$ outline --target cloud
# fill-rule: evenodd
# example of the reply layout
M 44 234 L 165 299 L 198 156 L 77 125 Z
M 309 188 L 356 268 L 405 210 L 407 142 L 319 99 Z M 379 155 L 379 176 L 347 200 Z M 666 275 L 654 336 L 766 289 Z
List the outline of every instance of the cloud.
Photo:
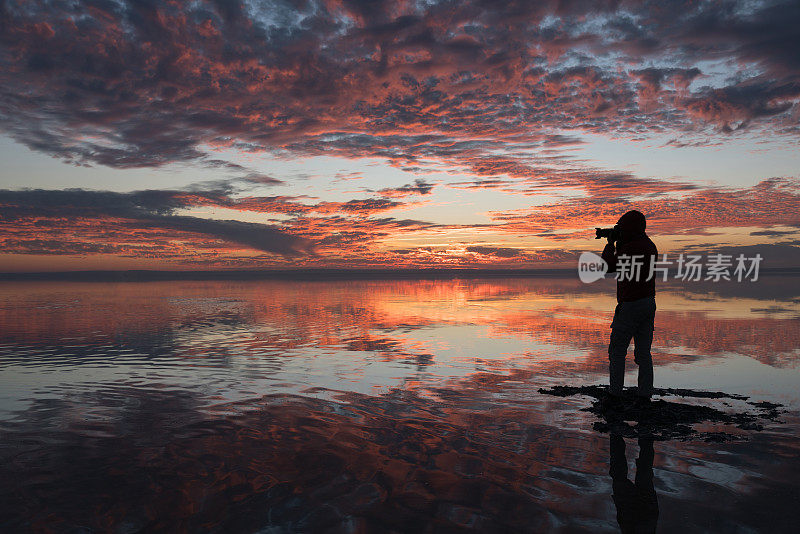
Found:
M 213 220 L 196 217 L 176 216 L 163 216 L 139 221 L 142 227 L 152 227 L 168 229 L 183 232 L 207 235 L 234 243 L 245 245 L 254 249 L 289 257 L 306 255 L 313 252 L 313 248 L 310 242 L 300 237 L 292 235 L 280 229 L 263 224 L 243 222 L 232 220 Z
M 109 254 L 123 252 L 125 248 L 118 245 L 109 243 L 91 243 L 79 241 L 70 241 L 50 239 L 3 239 L 1 237 L 4 251 L 19 254 L 64 255 Z
M 73 189 L 58 191 L 40 190 L 0 191 L 0 241 L 7 252 L 26 254 L 106 254 L 165 259 L 191 264 L 226 265 L 273 265 L 278 257 L 308 266 L 417 266 L 426 265 L 465 266 L 489 265 L 519 267 L 571 261 L 570 240 L 593 236 L 592 227 L 614 223 L 620 214 L 635 207 L 647 215 L 651 233 L 693 236 L 706 234 L 720 227 L 765 227 L 754 235 L 786 236 L 792 233 L 765 229 L 774 226 L 800 226 L 800 184 L 796 179 L 780 178 L 767 179 L 750 188 L 673 188 L 683 194 L 674 197 L 668 183 L 642 181 L 623 175 L 593 175 L 586 179 L 599 189 L 592 196 L 570 197 L 524 209 L 489 212 L 490 224 L 447 224 L 377 215 L 392 210 L 407 208 L 415 204 L 384 197 L 335 201 L 310 202 L 308 197 L 280 196 L 233 196 L 229 189 L 146 190 L 127 193 Z M 453 234 L 493 234 L 493 244 L 467 243 L 433 247 L 408 246 L 403 248 L 387 245 L 401 234 L 404 240 L 453 240 Z M 261 223 L 203 218 L 186 210 L 212 211 L 219 209 L 264 215 L 268 222 Z M 502 235 L 528 235 L 563 244 L 561 249 L 534 249 L 504 245 Z M 528 195 L 540 186 L 521 180 L 519 194 Z M 566 185 L 577 177 L 561 177 Z
M 369 263 L 376 242 L 401 232 L 408 235 L 418 232 L 434 231 L 444 226 L 424 221 L 372 216 L 378 213 L 404 206 L 402 202 L 386 198 L 371 198 L 337 202 L 302 203 L 301 197 L 281 196 L 257 197 L 232 197 L 229 188 L 203 189 L 193 187 L 187 190 L 148 190 L 125 193 L 76 189 L 60 190 L 0 190 L 0 244 L 6 253 L 67 255 L 115 254 L 123 256 L 171 260 L 185 264 L 203 264 L 221 266 L 265 266 L 281 264 L 291 260 L 294 265 L 326 265 L 327 261 L 336 262 Z M 286 217 L 272 224 L 217 219 L 186 215 L 186 210 L 214 210 L 219 208 L 242 212 L 282 215 Z
M 232 0 L 162 3 L 121 0 L 114 2 L 25 3 L 5 2 L 0 13 L 2 68 L 0 72 L 0 129 L 33 149 L 76 164 L 99 164 L 118 168 L 153 167 L 182 161 L 216 166 L 208 148 L 232 148 L 288 154 L 335 152 L 346 157 L 382 157 L 412 165 L 416 160 L 487 157 L 526 146 L 561 148 L 578 141 L 563 130 L 638 136 L 671 132 L 683 137 L 758 128 L 796 138 L 800 62 L 796 50 L 800 10 L 794 1 L 750 2 L 727 0 L 711 3 L 543 2 L 530 5 L 488 4 L 480 1 L 407 3 L 311 1 L 291 4 Z M 227 168 L 248 175 L 248 169 Z
M 782 268 L 789 267 L 796 268 L 800 263 L 800 246 L 789 244 L 760 244 L 756 245 L 736 246 L 727 246 L 725 245 L 708 247 L 707 253 L 711 253 L 729 255 L 735 260 L 739 255 L 744 255 L 746 259 L 753 258 L 759 253 L 763 259 L 760 268 Z M 750 267 L 749 260 L 746 266 Z
M 3 2 L 0 11 L 0 131 L 32 149 L 77 165 L 103 165 L 119 169 L 190 163 L 220 172 L 224 177 L 179 191 L 102 192 L 2 191 L 4 235 L 14 250 L 90 253 L 108 246 L 127 254 L 179 255 L 190 261 L 223 261 L 211 251 L 225 243 L 283 257 L 317 261 L 312 253 L 322 251 L 338 261 L 383 264 L 400 255 L 417 262 L 425 253 L 415 244 L 384 243 L 398 233 L 450 239 L 449 232 L 517 233 L 560 242 L 583 236 L 587 225 L 610 223 L 633 204 L 645 211 L 657 231 L 690 234 L 721 226 L 741 227 L 797 224 L 797 188 L 790 178 L 766 180 L 751 188 L 702 187 L 687 181 L 657 179 L 593 167 L 572 152 L 593 134 L 640 140 L 662 135 L 670 148 L 714 145 L 734 136 L 761 133 L 795 142 L 800 131 L 800 56 L 796 53 L 800 8 L 791 1 L 649 2 L 376 2 L 312 0 L 291 3 L 248 0 L 149 2 Z M 288 180 L 218 158 L 219 150 L 261 154 L 282 159 L 322 156 L 356 159 L 379 158 L 408 173 L 437 173 L 436 183 L 420 178 L 404 185 L 366 190 L 366 197 L 333 201 L 291 195 L 257 196 L 260 185 L 285 185 Z M 524 209 L 489 212 L 493 224 L 447 225 L 389 216 L 397 211 L 420 205 L 444 187 L 477 191 L 485 189 L 548 201 Z M 190 217 L 185 209 L 230 210 L 264 215 L 265 224 Z M 530 261 L 533 255 L 499 245 L 468 252 L 487 261 Z M 464 243 L 459 252 L 436 250 L 435 262 L 464 262 Z M 187 239 L 185 249 L 169 250 L 169 235 Z M 192 258 L 189 251 L 203 249 L 208 255 Z M 138 246 L 152 238 L 150 253 Z M 361 178 L 340 173 L 336 180 Z
M 647 197 L 631 200 L 623 197 L 616 199 L 602 196 L 572 199 L 516 210 L 490 212 L 488 216 L 504 230 L 513 233 L 536 234 L 554 239 L 565 239 L 589 235 L 594 226 L 613 224 L 621 214 L 631 209 L 638 209 L 648 217 L 648 229 L 655 232 L 684 234 L 701 233 L 712 228 L 783 225 L 794 226 L 800 224 L 800 180 L 792 178 L 772 178 L 763 181 L 750 188 L 715 188 L 699 189 L 680 196 L 663 196 Z
M 780 230 L 766 229 L 768 230 L 753 231 L 748 235 L 755 236 L 780 237 L 797 234 L 800 230 L 800 229 L 788 230 Z
M 512 258 L 518 256 L 524 252 L 520 249 L 503 247 L 477 246 L 469 246 L 464 249 L 468 252 L 491 256 L 495 256 L 503 258 Z
M 217 192 L 194 192 L 190 194 L 176 191 L 150 190 L 123 193 L 73 189 L 69 190 L 26 190 L 18 191 L 0 190 L 0 204 L 3 208 L 0 216 L 3 226 L 0 238 L 5 238 L 4 247 L 10 252 L 64 254 L 69 253 L 112 252 L 120 249 L 112 243 L 86 243 L 58 244 L 54 239 L 15 239 L 12 234 L 26 231 L 62 234 L 69 228 L 81 227 L 88 219 L 101 234 L 121 225 L 138 230 L 154 229 L 174 231 L 180 234 L 201 235 L 288 257 L 310 254 L 314 250 L 310 242 L 304 238 L 290 234 L 274 226 L 230 220 L 218 220 L 176 215 L 176 210 L 197 205 L 224 205 L 227 197 Z M 112 232 L 108 237 L 113 241 L 114 236 Z
M 800 83 L 789 83 L 777 86 L 764 83 L 753 83 L 751 84 L 741 84 L 731 87 L 706 91 L 699 96 L 687 99 L 685 103 L 686 109 L 690 115 L 705 121 L 719 124 L 726 133 L 746 126 L 754 119 L 779 115 L 791 109 L 800 98 Z
M 413 184 L 408 184 L 395 188 L 385 188 L 378 191 L 378 194 L 384 197 L 392 198 L 403 197 L 413 195 L 427 195 L 431 193 L 434 187 L 434 184 L 432 184 L 423 179 L 416 179 Z

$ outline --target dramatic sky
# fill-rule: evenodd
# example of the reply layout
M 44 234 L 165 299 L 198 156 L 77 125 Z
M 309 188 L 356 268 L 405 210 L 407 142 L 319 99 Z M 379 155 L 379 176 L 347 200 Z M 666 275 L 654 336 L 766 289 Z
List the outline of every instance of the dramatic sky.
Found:
M 649 232 L 662 252 L 763 251 L 765 265 L 800 262 L 800 2 L 789 1 L 551 1 L 427 0 L 384 2 L 365 0 L 0 0 L 0 271 L 117 268 L 180 269 L 329 267 L 524 267 L 573 265 L 576 251 L 597 250 L 593 227 L 613 224 L 622 212 L 635 208 L 647 214 Z

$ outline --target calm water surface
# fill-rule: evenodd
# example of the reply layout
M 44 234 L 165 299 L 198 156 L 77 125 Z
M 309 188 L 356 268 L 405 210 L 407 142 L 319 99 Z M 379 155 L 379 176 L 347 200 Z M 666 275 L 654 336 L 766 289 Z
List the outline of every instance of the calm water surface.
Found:
M 607 341 L 614 304 L 612 280 L 587 286 L 569 279 L 511 279 L 507 280 L 301 282 L 0 283 L 0 532 L 91 532 L 461 532 L 620 531 L 609 469 L 610 437 L 593 430 L 594 415 L 582 411 L 590 398 L 542 396 L 539 387 L 607 383 Z M 795 532 L 800 508 L 800 279 L 769 276 L 754 284 L 664 286 L 659 290 L 654 351 L 656 386 L 725 391 L 784 404 L 788 412 L 761 432 L 737 431 L 743 440 L 725 443 L 655 441 L 653 469 L 659 532 Z M 623 453 L 616 445 L 617 462 L 634 481 L 639 444 L 627 439 Z

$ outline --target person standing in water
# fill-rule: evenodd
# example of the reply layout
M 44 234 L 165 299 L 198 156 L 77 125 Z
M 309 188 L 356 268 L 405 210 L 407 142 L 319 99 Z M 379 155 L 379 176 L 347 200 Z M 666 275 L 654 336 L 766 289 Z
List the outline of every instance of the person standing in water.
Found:
M 638 366 L 637 402 L 648 403 L 653 393 L 653 366 L 651 352 L 656 308 L 655 297 L 655 278 L 651 272 L 651 265 L 657 254 L 657 248 L 645 232 L 647 218 L 638 210 L 631 210 L 621 216 L 617 223 L 617 232 L 608 237 L 608 242 L 602 253 L 602 258 L 609 266 L 608 272 L 624 271 L 617 278 L 617 304 L 611 326 L 611 333 L 608 351 L 609 356 L 610 394 L 613 401 L 620 401 L 623 391 L 626 355 L 630 342 L 634 340 L 634 361 Z

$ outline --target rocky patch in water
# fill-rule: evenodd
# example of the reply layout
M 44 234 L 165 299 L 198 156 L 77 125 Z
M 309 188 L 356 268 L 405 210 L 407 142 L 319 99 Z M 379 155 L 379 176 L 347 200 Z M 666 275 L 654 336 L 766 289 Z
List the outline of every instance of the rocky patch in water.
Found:
M 681 389 L 656 389 L 651 402 L 641 402 L 636 398 L 636 388 L 627 389 L 621 398 L 609 396 L 607 386 L 592 385 L 588 386 L 557 386 L 539 389 L 539 393 L 561 397 L 583 395 L 593 398 L 592 405 L 581 410 L 595 414 L 603 420 L 594 422 L 593 429 L 605 433 L 617 433 L 626 437 L 659 440 L 702 440 L 710 442 L 719 442 L 746 439 L 747 431 L 762 431 L 766 422 L 779 422 L 779 416 L 783 412 L 782 405 L 765 401 L 755 402 L 745 396 L 718 392 L 710 392 Z M 655 397 L 677 397 L 693 399 L 726 399 L 721 402 L 728 410 L 704 404 L 679 402 Z M 746 409 L 737 411 L 727 400 L 733 401 Z M 701 426 L 714 428 L 710 430 L 695 428 Z

